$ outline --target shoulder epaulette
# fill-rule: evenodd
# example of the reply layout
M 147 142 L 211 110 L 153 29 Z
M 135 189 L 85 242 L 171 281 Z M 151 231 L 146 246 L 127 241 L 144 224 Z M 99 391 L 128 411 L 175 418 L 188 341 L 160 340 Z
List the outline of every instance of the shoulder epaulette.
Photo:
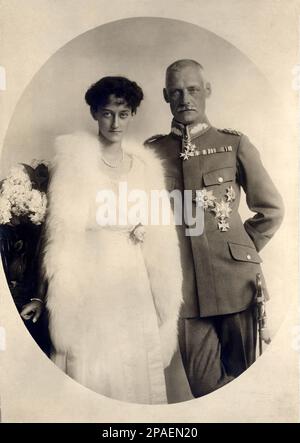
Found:
M 166 136 L 163 134 L 158 134 L 153 136 L 152 136 L 149 138 L 145 140 L 144 145 L 152 143 Z
M 239 136 L 243 135 L 242 134 L 242 133 L 234 129 L 226 128 L 222 129 L 218 129 L 219 132 L 223 132 L 223 133 Z

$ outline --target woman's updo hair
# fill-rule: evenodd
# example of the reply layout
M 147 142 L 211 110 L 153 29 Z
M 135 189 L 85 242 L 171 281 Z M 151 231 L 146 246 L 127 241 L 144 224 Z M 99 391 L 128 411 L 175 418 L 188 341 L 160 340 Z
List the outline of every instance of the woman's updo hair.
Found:
M 124 100 L 129 108 L 131 108 L 132 114 L 136 113 L 137 108 L 144 97 L 142 89 L 134 82 L 124 77 L 114 76 L 108 76 L 102 78 L 97 82 L 89 87 L 85 95 L 85 101 L 90 107 L 91 113 L 96 113 L 99 107 L 107 105 L 110 95 L 113 95 Z

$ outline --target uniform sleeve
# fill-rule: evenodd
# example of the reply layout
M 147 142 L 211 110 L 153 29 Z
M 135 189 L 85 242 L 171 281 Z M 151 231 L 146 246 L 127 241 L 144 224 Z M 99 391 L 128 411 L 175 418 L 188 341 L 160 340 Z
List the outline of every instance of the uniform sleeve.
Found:
M 252 239 L 257 250 L 260 251 L 272 237 L 279 227 L 283 219 L 284 210 L 283 201 L 269 175 L 262 164 L 259 152 L 251 143 L 247 137 L 242 135 L 237 155 L 238 165 L 238 171 L 239 181 L 245 191 L 247 204 L 250 210 L 257 214 L 245 221 L 244 226 L 247 232 Z

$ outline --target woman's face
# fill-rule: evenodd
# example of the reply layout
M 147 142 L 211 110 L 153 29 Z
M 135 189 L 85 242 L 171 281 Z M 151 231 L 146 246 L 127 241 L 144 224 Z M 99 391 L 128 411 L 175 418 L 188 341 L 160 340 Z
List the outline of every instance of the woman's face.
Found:
M 119 98 L 114 95 L 110 95 L 108 101 L 106 105 L 98 108 L 97 112 L 93 114 L 94 119 L 97 120 L 100 134 L 109 142 L 113 143 L 120 142 L 127 131 L 129 123 L 132 117 L 132 111 L 128 106 L 123 98 Z

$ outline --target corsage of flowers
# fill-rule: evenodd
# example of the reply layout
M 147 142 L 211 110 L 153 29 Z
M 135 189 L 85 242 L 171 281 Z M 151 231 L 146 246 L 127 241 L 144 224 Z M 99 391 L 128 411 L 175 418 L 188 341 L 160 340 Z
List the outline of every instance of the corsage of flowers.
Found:
M 38 183 L 32 179 L 35 173 L 41 173 L 36 169 L 46 168 L 44 164 L 38 165 L 41 166 L 34 169 L 28 165 L 21 164 L 11 168 L 8 175 L 0 184 L 0 224 L 10 224 L 21 223 L 21 221 L 25 221 L 30 222 L 36 225 L 40 225 L 44 220 L 46 212 L 47 202 L 46 193 L 39 190 L 38 187 Z
M 144 241 L 145 237 L 145 232 L 146 234 L 145 227 L 140 223 L 136 225 L 130 233 L 130 236 L 132 240 L 136 243 L 141 243 Z

